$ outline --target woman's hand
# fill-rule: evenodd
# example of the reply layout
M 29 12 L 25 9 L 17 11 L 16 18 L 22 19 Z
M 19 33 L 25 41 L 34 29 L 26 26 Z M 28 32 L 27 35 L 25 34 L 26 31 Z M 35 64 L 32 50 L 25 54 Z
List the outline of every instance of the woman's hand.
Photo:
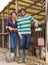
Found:
M 17 30 L 17 28 L 12 28 L 12 30 Z

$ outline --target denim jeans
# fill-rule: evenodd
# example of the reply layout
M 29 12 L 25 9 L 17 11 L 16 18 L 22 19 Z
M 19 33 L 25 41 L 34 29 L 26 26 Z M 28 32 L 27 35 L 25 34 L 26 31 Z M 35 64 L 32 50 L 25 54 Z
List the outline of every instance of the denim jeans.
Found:
M 16 49 L 16 45 L 18 41 L 18 34 L 10 34 L 10 48 L 11 50 L 15 50 Z
M 23 37 L 21 41 L 20 39 L 20 50 L 23 49 L 27 49 L 25 50 L 29 49 L 30 42 L 31 34 L 22 34 Z

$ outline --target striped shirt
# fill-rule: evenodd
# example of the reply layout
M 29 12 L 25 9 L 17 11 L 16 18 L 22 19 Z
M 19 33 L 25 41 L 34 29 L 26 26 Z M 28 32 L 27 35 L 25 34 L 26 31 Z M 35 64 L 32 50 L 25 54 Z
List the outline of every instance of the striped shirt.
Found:
M 31 16 L 26 15 L 26 16 L 18 18 L 17 21 L 19 22 L 17 23 L 18 29 L 18 33 L 21 34 L 31 34 L 31 22 L 38 22 L 36 19 Z

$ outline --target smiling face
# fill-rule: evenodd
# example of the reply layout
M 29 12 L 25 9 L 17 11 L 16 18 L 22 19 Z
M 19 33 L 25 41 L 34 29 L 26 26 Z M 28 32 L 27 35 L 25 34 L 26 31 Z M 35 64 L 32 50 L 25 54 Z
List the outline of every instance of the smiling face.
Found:
M 12 17 L 12 19 L 16 19 L 17 15 L 14 11 L 11 15 Z
M 24 16 L 25 16 L 26 12 L 27 11 L 21 10 L 21 15 Z

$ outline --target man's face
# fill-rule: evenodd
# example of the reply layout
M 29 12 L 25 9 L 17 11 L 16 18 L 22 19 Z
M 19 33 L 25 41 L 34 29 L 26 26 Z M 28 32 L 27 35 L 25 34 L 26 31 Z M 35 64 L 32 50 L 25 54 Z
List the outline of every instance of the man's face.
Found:
M 14 13 L 12 13 L 12 18 L 15 19 L 16 19 L 16 16 L 18 16 Z
M 23 16 L 27 13 L 23 10 L 21 12 L 22 17 Z

